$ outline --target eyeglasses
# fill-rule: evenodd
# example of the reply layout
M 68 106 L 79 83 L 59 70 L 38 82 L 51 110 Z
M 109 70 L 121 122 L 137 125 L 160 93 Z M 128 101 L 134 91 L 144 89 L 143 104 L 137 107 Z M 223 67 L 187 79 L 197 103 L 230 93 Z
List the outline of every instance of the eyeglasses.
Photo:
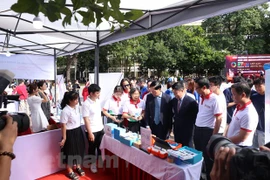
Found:
M 131 84 L 128 84 L 124 85 L 124 87 L 129 87 L 130 85 Z

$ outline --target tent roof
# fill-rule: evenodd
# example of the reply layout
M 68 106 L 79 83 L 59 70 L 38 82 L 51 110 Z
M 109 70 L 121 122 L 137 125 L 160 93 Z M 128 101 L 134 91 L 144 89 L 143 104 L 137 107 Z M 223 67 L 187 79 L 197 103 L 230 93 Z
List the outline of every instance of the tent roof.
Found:
M 17 2 L 17 0 L 8 0 L 0 4 L 0 51 L 6 51 L 7 49 L 12 53 L 23 54 L 54 55 L 54 48 L 57 56 L 62 56 L 92 49 L 98 44 L 102 46 L 107 44 L 158 31 L 203 19 L 247 8 L 267 2 L 267 0 L 180 0 L 138 0 L 134 1 L 128 0 L 121 0 L 120 8 L 123 11 L 131 9 L 138 9 L 143 10 L 144 14 L 142 17 L 131 23 L 129 28 L 123 32 L 117 30 L 111 34 L 108 22 L 104 22 L 98 27 L 91 23 L 88 28 L 81 23 L 73 20 L 71 25 L 64 27 L 62 25 L 62 21 L 50 22 L 47 18 L 40 14 L 40 17 L 44 24 L 42 29 L 37 29 L 33 28 L 32 23 L 34 16 L 29 14 L 19 14 L 9 9 L 11 5 Z M 71 4 L 71 0 L 67 0 L 67 5 Z

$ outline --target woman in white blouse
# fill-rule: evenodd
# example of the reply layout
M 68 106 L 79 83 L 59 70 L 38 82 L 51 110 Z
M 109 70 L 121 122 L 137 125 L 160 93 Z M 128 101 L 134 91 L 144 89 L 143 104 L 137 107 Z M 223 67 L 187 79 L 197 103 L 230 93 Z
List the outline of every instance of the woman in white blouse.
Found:
M 48 100 L 47 96 L 45 96 L 41 91 L 41 98 L 38 94 L 39 92 L 37 84 L 33 84 L 35 83 L 29 85 L 29 95 L 27 101 L 29 105 L 31 113 L 32 129 L 33 132 L 38 132 L 46 130 L 48 125 L 49 125 L 48 121 L 41 107 L 41 103 L 43 102 L 47 102 Z
M 141 99 L 140 98 L 140 90 L 137 88 L 131 88 L 129 93 L 130 95 L 130 100 L 125 102 L 123 109 L 123 118 L 126 118 L 128 121 L 128 129 L 133 132 L 137 132 L 136 133 L 140 131 L 140 121 L 143 119 L 144 115 L 145 104 L 143 100 Z
M 72 168 L 75 164 L 77 173 L 81 176 L 85 176 L 85 172 L 82 170 L 81 165 L 83 162 L 85 146 L 83 132 L 81 128 L 80 114 L 78 104 L 78 100 L 79 94 L 75 92 L 71 91 L 70 92 L 66 92 L 62 101 L 61 104 L 62 111 L 60 120 L 62 125 L 62 139 L 60 143 L 60 147 L 62 148 L 62 153 L 61 153 L 63 161 L 63 163 L 67 165 L 68 177 L 71 179 L 79 179 L 79 177 L 74 173 Z M 75 163 L 74 161 L 75 158 Z
M 114 89 L 114 92 L 111 98 L 106 101 L 103 108 L 103 113 L 107 118 L 107 123 L 113 123 L 121 125 L 122 120 L 121 120 L 123 108 L 123 102 L 121 98 L 122 94 L 123 94 L 123 90 L 121 86 L 117 85 Z

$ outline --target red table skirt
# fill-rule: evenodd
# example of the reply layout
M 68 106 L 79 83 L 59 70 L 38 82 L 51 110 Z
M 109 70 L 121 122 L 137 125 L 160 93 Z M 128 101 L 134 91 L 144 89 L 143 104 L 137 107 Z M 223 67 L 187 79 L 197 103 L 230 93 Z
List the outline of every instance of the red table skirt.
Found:
M 119 157 L 118 158 L 118 167 L 116 167 L 114 168 L 112 160 L 109 167 L 106 167 L 106 171 L 111 171 L 109 172 L 113 174 L 113 179 L 116 180 L 156 180 L 158 179 L 149 174 L 145 172 L 139 168 L 124 160 Z M 114 155 L 113 153 L 107 150 L 105 150 L 105 154 L 108 155 Z M 106 162 L 105 163 L 106 165 Z

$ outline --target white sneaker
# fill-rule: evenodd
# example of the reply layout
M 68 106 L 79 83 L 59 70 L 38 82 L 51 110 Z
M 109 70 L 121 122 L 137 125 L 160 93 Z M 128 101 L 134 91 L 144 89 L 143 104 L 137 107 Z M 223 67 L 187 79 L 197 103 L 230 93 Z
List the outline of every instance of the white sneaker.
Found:
M 90 167 L 90 171 L 93 173 L 97 173 L 97 170 L 96 163 L 92 163 Z

